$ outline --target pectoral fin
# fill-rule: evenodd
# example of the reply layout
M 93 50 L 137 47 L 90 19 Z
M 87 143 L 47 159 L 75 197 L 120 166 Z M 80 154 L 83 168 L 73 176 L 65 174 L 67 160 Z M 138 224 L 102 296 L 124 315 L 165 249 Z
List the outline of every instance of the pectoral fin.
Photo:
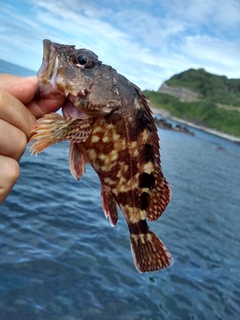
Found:
M 105 190 L 105 189 L 102 185 L 102 190 L 101 194 L 102 198 L 102 204 L 103 208 L 106 218 L 110 218 L 109 219 L 111 226 L 115 226 L 116 223 L 118 219 L 118 214 L 117 205 L 115 200 L 111 194 Z
M 70 171 L 73 177 L 77 180 L 79 180 L 85 172 L 86 168 L 86 162 L 87 162 L 85 157 L 81 151 L 79 147 L 78 143 L 71 142 L 70 147 L 69 159 Z
M 68 140 L 77 143 L 83 142 L 87 139 L 91 132 L 91 128 L 88 119 L 66 119 L 59 114 L 55 113 L 50 113 L 37 120 L 30 134 L 31 136 L 30 142 L 37 139 L 33 144 L 30 149 L 31 153 L 36 155 L 46 148 L 51 145 L 59 142 Z

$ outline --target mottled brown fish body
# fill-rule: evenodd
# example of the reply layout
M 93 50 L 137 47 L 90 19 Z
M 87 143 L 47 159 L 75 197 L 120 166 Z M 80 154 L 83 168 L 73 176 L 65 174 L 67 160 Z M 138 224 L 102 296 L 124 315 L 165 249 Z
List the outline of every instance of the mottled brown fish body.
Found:
M 161 169 L 159 139 L 156 126 L 146 99 L 138 87 L 133 84 L 110 67 L 102 64 L 96 58 L 91 51 L 89 56 L 95 59 L 91 64 L 89 74 L 87 69 L 72 66 L 61 72 L 60 86 L 63 91 L 68 91 L 68 102 L 62 107 L 66 123 L 66 127 L 51 123 L 51 114 L 39 120 L 35 126 L 33 139 L 38 139 L 33 146 L 33 152 L 38 153 L 44 148 L 53 143 L 65 140 L 71 140 L 70 155 L 70 168 L 74 177 L 79 179 L 85 171 L 86 162 L 90 162 L 97 173 L 101 182 L 102 205 L 106 216 L 110 221 L 111 225 L 115 225 L 118 218 L 117 205 L 121 208 L 129 227 L 131 248 L 135 264 L 139 272 L 153 271 L 169 267 L 173 262 L 171 255 L 160 239 L 149 229 L 146 220 L 154 220 L 158 219 L 166 207 L 170 199 L 170 190 Z M 77 87 L 71 88 L 70 84 L 77 74 L 78 94 Z M 78 125 L 73 122 L 72 115 L 79 116 Z M 71 73 L 75 75 L 70 77 L 72 81 L 67 81 L 66 75 Z M 41 89 L 44 93 L 44 85 L 40 84 Z M 79 49 L 84 50 L 84 55 L 88 55 L 86 49 Z M 65 52 L 63 47 L 60 52 Z M 67 129 L 71 127 L 71 132 Z

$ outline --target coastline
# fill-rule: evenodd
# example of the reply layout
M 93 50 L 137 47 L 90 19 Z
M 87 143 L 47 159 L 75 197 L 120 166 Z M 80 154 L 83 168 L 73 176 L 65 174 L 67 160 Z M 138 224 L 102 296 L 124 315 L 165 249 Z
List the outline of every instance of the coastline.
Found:
M 154 106 L 154 105 L 150 103 L 150 107 L 153 113 L 157 114 L 169 119 L 189 126 L 190 127 L 198 129 L 203 131 L 220 137 L 233 142 L 240 143 L 240 138 L 227 134 L 220 132 L 214 129 L 208 128 L 203 126 L 197 125 L 191 122 L 178 118 L 171 116 L 169 112 L 163 109 L 158 108 Z

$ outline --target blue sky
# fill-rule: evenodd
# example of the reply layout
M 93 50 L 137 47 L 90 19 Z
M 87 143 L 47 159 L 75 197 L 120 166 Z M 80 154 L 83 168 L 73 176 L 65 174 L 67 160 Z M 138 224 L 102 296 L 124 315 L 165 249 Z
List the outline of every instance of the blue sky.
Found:
M 127 0 L 90 0 L 86 1 L 74 0 L 7 0 L 0 0 L 0 41 L 1 45 L 0 59 L 8 61 L 37 71 L 40 66 L 42 58 L 42 39 L 47 38 L 58 43 L 74 44 L 78 48 L 84 47 L 94 51 L 105 64 L 109 64 L 123 74 L 142 89 L 157 90 L 163 81 L 175 74 L 191 68 L 204 68 L 210 72 L 234 78 L 240 78 L 240 0 L 141 0 L 137 1 Z

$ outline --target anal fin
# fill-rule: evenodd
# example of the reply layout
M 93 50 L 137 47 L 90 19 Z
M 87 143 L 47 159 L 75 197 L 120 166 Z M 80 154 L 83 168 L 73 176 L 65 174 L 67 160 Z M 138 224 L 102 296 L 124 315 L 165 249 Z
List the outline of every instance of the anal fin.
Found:
M 109 218 L 110 224 L 111 226 L 115 226 L 116 223 L 118 219 L 118 213 L 117 204 L 115 200 L 111 194 L 105 190 L 105 189 L 102 185 L 102 190 L 101 194 L 102 198 L 102 204 L 103 208 L 106 218 Z
M 80 180 L 80 179 L 85 172 L 86 168 L 86 159 L 84 155 L 81 151 L 79 147 L 78 143 L 71 142 L 70 145 L 69 159 L 70 171 L 72 175 L 76 180 Z

